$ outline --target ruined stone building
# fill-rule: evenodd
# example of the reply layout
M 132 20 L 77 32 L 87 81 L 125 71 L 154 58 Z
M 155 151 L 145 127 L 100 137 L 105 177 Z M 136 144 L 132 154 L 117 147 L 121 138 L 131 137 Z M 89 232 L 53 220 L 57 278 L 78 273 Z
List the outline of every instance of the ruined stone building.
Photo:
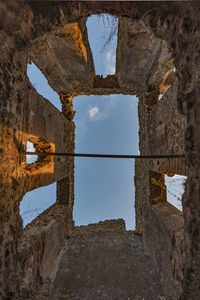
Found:
M 200 3 L 196 1 L 113 2 L 93 1 L 84 2 L 54 1 L 0 0 L 0 91 L 1 95 L 0 116 L 1 135 L 0 156 L 0 189 L 1 193 L 0 208 L 0 299 L 40 299 L 104 299 L 108 300 L 129 299 L 161 300 L 180 299 L 185 300 L 200 299 L 200 77 Z M 73 157 L 54 157 L 47 154 L 51 152 L 73 152 L 75 145 L 72 99 L 79 95 L 108 95 L 117 93 L 135 95 L 139 98 L 139 146 L 141 154 L 184 154 L 186 158 L 145 159 L 135 160 L 135 189 L 136 231 L 125 231 L 124 220 L 112 220 L 75 228 L 72 216 L 74 197 L 73 182 L 74 166 Z M 104 78 L 95 75 L 93 59 L 87 36 L 86 21 L 91 14 L 108 13 L 119 17 L 118 41 L 116 57 L 116 74 Z M 24 229 L 19 211 L 19 205 L 25 193 L 39 187 L 57 182 L 57 202 L 39 216 Z M 49 101 L 39 95 L 27 78 L 27 64 L 30 60 L 34 62 L 47 78 L 50 86 L 59 94 L 63 112 L 58 111 Z M 188 175 L 182 200 L 183 206 L 183 214 L 167 202 L 164 175 Z M 26 148 L 27 141 L 32 142 L 36 150 L 48 153 L 32 164 L 27 164 L 23 152 Z M 164 96 L 158 102 L 159 94 Z

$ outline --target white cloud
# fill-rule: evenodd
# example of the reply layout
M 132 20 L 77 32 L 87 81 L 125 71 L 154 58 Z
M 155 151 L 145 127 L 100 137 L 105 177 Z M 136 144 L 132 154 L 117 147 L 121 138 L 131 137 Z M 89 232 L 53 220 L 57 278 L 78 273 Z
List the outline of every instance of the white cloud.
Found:
M 111 99 L 106 99 L 109 101 L 106 101 L 102 108 L 100 108 L 96 105 L 97 106 L 88 105 L 85 109 L 81 116 L 77 113 L 75 117 L 76 131 L 76 145 L 78 145 L 84 138 L 90 126 L 90 122 L 95 122 L 102 121 L 109 117 L 111 114 L 116 102 L 115 99 L 116 95 L 112 95 L 112 97 L 108 96 L 103 96 L 103 97 L 109 98 Z M 102 96 L 100 96 L 99 95 L 100 99 Z
M 106 118 L 110 116 L 112 110 L 116 102 L 115 101 L 114 97 L 112 97 L 112 98 L 107 101 L 104 106 L 101 110 L 100 112 L 100 110 L 97 106 L 90 108 L 88 112 L 89 114 L 90 119 L 94 121 L 102 121 L 106 119 Z M 110 98 L 110 96 L 103 96 L 107 98 L 109 97 Z
M 115 67 L 116 55 L 113 50 L 111 50 L 107 52 L 106 55 L 106 69 L 107 75 L 108 73 L 110 75 L 115 74 Z
M 88 111 L 88 112 L 91 119 L 92 119 L 97 116 L 99 112 L 99 108 L 98 107 L 94 107 L 92 108 Z

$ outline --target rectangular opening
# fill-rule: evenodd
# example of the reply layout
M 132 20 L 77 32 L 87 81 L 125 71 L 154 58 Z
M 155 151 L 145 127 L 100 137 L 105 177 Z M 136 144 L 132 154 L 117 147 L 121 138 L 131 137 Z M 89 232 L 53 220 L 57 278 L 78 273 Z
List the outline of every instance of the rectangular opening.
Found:
M 135 227 L 134 198 L 134 159 L 126 160 L 98 158 L 75 158 L 75 201 L 73 217 L 77 226 L 86 225 L 109 219 L 115 219 L 122 218 L 125 220 L 127 229 L 132 231 Z M 138 102 L 136 96 L 112 95 L 110 96 L 80 96 L 74 99 L 74 108 L 76 112 L 75 118 L 76 130 L 75 134 L 76 140 L 76 148 L 75 152 L 79 153 L 124 154 L 129 154 L 138 153 L 138 113 L 137 108 Z
M 101 14 L 97 15 L 93 15 L 88 18 L 86 25 L 87 25 L 88 37 L 94 61 L 96 74 L 105 76 L 115 74 L 116 58 L 117 39 L 118 31 L 118 18 L 112 15 L 106 14 Z

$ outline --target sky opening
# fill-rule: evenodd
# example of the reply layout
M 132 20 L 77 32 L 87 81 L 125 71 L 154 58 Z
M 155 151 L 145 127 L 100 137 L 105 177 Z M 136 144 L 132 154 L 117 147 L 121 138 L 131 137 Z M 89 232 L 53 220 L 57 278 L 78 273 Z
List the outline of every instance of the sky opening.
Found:
M 97 15 L 93 15 L 88 17 L 86 25 L 87 25 L 88 37 L 93 57 L 95 67 L 96 75 L 103 75 L 104 77 L 115 74 L 116 58 L 117 39 L 118 31 L 118 18 L 114 16 L 107 14 L 101 14 Z
M 30 81 L 32 85 L 40 95 L 47 99 L 60 111 L 62 110 L 62 107 L 59 96 L 50 86 L 47 79 L 46 78 L 37 66 L 36 66 L 32 61 L 31 64 L 27 64 L 27 74 Z
M 73 216 L 75 221 L 76 226 L 85 225 L 109 219 L 124 218 L 127 230 L 133 230 L 135 226 L 134 197 L 135 192 L 134 187 L 134 160 L 93 158 L 75 158 L 75 200 Z M 81 96 L 74 98 L 74 108 L 76 111 L 75 119 L 76 129 L 75 135 L 76 139 L 76 148 L 75 152 L 86 153 L 117 154 L 131 154 L 138 153 L 138 113 L 137 109 L 138 101 L 136 96 L 112 95 L 110 96 Z
M 38 157 L 37 155 L 26 155 L 26 163 L 29 164 L 33 163 L 37 161 Z M 35 149 L 32 142 L 27 141 L 27 152 L 35 152 Z
M 167 201 L 174 206 L 179 210 L 182 211 L 182 198 L 185 188 L 185 184 L 187 177 L 188 176 L 184 176 L 176 174 L 174 176 L 170 177 L 166 175 L 165 176 L 165 183 L 167 191 Z

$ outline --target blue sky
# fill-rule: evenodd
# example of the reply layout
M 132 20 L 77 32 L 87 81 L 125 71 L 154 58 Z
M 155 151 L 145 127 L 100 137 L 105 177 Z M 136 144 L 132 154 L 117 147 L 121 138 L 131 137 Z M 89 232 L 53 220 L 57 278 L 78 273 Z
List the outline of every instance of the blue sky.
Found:
M 135 227 L 134 194 L 135 194 L 134 181 L 134 160 L 93 158 L 75 158 L 75 202 L 73 215 L 76 226 L 102 221 L 106 219 L 112 219 L 123 218 L 126 223 L 126 228 L 132 231 Z M 74 120 L 76 125 L 76 152 L 87 153 L 138 154 L 138 113 L 137 109 L 138 101 L 135 96 L 111 95 L 109 96 L 81 96 L 74 98 L 73 102 L 76 113 Z M 117 35 L 115 29 L 117 25 L 117 20 L 106 16 L 102 17 L 92 16 L 88 18 L 87 25 L 90 45 L 92 50 L 95 66 L 96 74 L 106 75 L 115 73 L 115 67 Z M 56 201 L 56 183 L 37 189 L 26 194 L 23 199 L 20 206 L 20 213 L 24 221 L 24 226 L 31 221 L 39 214 L 46 209 Z M 27 67 L 27 73 L 30 80 L 39 93 L 50 101 L 61 111 L 61 105 L 58 94 L 50 88 L 46 79 L 37 67 L 33 63 Z M 104 48 L 105 43 L 109 36 L 111 30 L 115 31 L 112 41 Z M 31 163 L 32 158 L 28 157 L 26 162 Z M 31 152 L 31 146 L 29 143 L 29 149 Z
M 84 225 L 102 220 L 114 218 L 123 218 L 126 222 L 127 229 L 134 229 L 134 160 L 93 158 L 75 158 L 75 195 L 74 218 L 77 225 Z M 119 154 L 127 154 L 138 153 L 138 137 L 137 106 L 138 102 L 136 98 L 132 96 L 114 95 L 112 96 L 80 96 L 74 99 L 74 107 L 77 112 L 75 117 L 76 131 L 76 152 L 88 153 Z

